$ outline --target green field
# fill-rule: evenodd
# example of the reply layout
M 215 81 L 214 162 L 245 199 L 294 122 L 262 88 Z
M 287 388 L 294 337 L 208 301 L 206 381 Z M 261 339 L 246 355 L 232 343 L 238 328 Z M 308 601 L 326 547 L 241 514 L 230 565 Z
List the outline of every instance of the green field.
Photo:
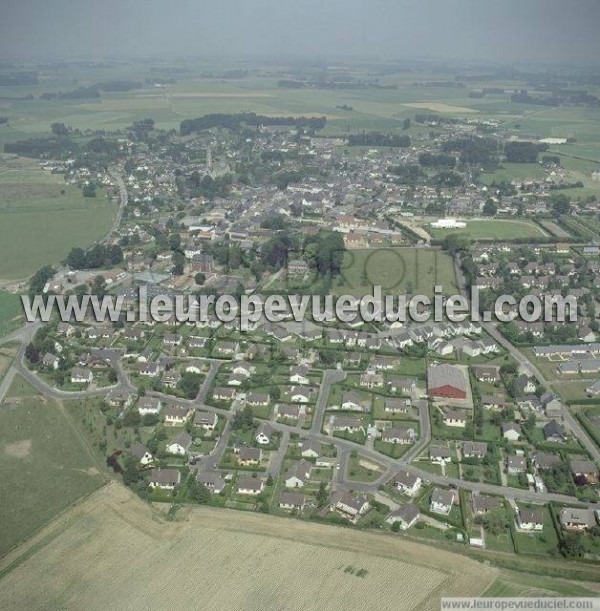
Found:
M 375 249 L 346 251 L 340 275 L 332 288 L 337 295 L 350 294 L 358 297 L 372 293 L 372 286 L 381 286 L 383 294 L 423 294 L 432 296 L 436 285 L 442 286 L 444 294 L 453 294 L 457 292 L 455 272 L 452 260 L 449 255 L 439 250 L 414 248 L 379 248 Z
M 66 185 L 62 177 L 42 170 L 35 161 L 3 157 L 0 161 L 0 278 L 13 279 L 26 277 L 45 264 L 55 264 L 60 262 L 73 246 L 88 246 L 108 232 L 117 206 L 100 194 L 95 198 L 84 198 L 76 186 Z
M 442 239 L 449 235 L 456 235 L 454 234 L 467 235 L 469 238 L 478 240 L 491 239 L 517 239 L 515 238 L 542 237 L 547 235 L 539 226 L 532 222 L 527 220 L 503 220 L 468 220 L 467 225 L 465 229 L 435 229 L 425 225 L 424 229 L 431 234 L 433 238 Z
M 0 338 L 9 333 L 19 326 L 23 318 L 20 296 L 2 291 L 0 291 Z
M 106 480 L 101 467 L 84 440 L 60 405 L 45 399 L 17 378 L 0 407 L 0 476 L 2 501 L 0 505 L 0 556 L 21 542 L 82 496 L 99 487 Z
M 136 121 L 151 116 L 160 128 L 177 128 L 181 120 L 215 112 L 227 113 L 245 111 L 272 115 L 325 115 L 329 119 L 324 134 L 343 134 L 349 131 L 372 130 L 401 130 L 404 118 L 414 119 L 416 113 L 438 113 L 452 116 L 500 120 L 502 127 L 525 134 L 575 138 L 574 142 L 554 148 L 559 152 L 598 161 L 600 157 L 600 108 L 565 107 L 553 108 L 511 102 L 509 90 L 527 86 L 523 80 L 503 79 L 471 80 L 467 87 L 430 86 L 429 81 L 453 79 L 455 74 L 438 70 L 382 72 L 373 66 L 345 64 L 331 66 L 329 76 L 336 77 L 339 70 L 355 79 L 366 82 L 375 81 L 389 88 L 371 87 L 344 89 L 309 88 L 293 89 L 279 87 L 278 82 L 282 77 L 281 67 L 244 63 L 245 77 L 221 79 L 215 73 L 241 67 L 233 59 L 226 62 L 205 59 L 192 61 L 157 62 L 147 61 L 95 66 L 71 64 L 45 68 L 43 81 L 34 86 L 4 87 L 0 109 L 10 120 L 9 125 L 0 128 L 0 144 L 48 132 L 51 122 L 58 121 L 79 129 L 122 129 Z M 177 82 L 163 89 L 149 86 L 122 93 L 102 93 L 100 99 L 62 100 L 41 100 L 42 93 L 62 91 L 113 79 L 127 79 L 141 81 L 156 75 L 156 69 L 170 76 L 177 73 Z M 478 98 L 469 97 L 470 90 L 483 87 L 504 87 L 506 92 Z M 410 132 L 415 135 L 429 132 L 432 128 L 412 122 Z M 589 93 L 598 94 L 598 87 L 588 86 Z M 340 105 L 347 105 L 352 110 L 341 110 Z M 23 99 L 32 94 L 34 99 Z

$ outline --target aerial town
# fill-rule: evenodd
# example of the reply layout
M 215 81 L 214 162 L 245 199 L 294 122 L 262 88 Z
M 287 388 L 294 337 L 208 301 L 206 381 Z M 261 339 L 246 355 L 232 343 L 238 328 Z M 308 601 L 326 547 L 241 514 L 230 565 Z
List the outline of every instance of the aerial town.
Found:
M 59 138 L 6 145 L 6 154 L 35 155 L 44 171 L 61 176 L 88 196 L 116 201 L 119 214 L 105 239 L 89 249 L 73 248 L 60 268 L 45 266 L 31 278 L 31 293 L 121 295 L 130 309 L 136 308 L 136 288 L 144 285 L 150 294 L 229 294 L 367 293 L 375 283 L 394 293 L 431 293 L 435 283 L 448 295 L 476 287 L 485 306 L 499 294 L 577 297 L 578 322 L 462 322 L 322 323 L 309 316 L 299 324 L 288 311 L 277 324 L 264 320 L 243 331 L 237 321 L 221 322 L 214 314 L 199 322 L 179 323 L 173 315 L 161 321 L 97 323 L 91 311 L 83 322 L 32 323 L 11 337 L 23 342 L 15 370 L 48 398 L 75 398 L 86 406 L 79 414 L 93 444 L 124 483 L 144 499 L 174 505 L 198 503 L 372 529 L 387 529 L 419 538 L 503 551 L 574 556 L 600 554 L 598 501 L 600 354 L 597 307 L 600 290 L 598 199 L 565 196 L 576 181 L 542 140 L 525 140 L 504 130 L 499 121 L 452 118 L 417 113 L 406 125 L 407 135 L 393 136 L 372 132 L 346 137 L 323 137 L 326 119 L 269 119 L 255 115 L 211 115 L 181 123 L 179 132 L 159 130 L 149 118 L 114 133 L 74 133 L 62 123 L 51 126 Z M 538 165 L 535 179 L 484 181 L 485 171 L 502 159 Z M 74 147 L 72 138 L 84 136 L 87 144 Z M 59 143 L 59 154 L 47 159 L 49 149 Z

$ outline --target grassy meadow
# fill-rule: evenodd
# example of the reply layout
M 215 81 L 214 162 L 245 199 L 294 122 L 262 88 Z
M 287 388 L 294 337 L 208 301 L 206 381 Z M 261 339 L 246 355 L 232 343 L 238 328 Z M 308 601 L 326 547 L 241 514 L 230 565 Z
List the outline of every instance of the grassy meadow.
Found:
M 332 288 L 336 295 L 350 294 L 358 297 L 372 293 L 373 286 L 381 285 L 383 294 L 424 294 L 432 297 L 435 285 L 441 285 L 445 294 L 457 293 L 455 272 L 451 257 L 440 250 L 412 248 L 374 248 L 366 250 L 351 250 L 346 252 L 343 260 L 340 276 Z
M 66 185 L 62 177 L 42 170 L 34 160 L 0 157 L 0 279 L 14 279 L 26 277 L 45 264 L 58 264 L 74 246 L 88 246 L 108 232 L 117 206 L 105 198 L 99 189 L 97 198 L 84 198 L 76 186 Z
M 0 506 L 0 557 L 25 540 L 72 503 L 102 485 L 106 478 L 98 461 L 89 448 L 87 442 L 73 424 L 61 405 L 40 395 L 21 379 L 17 378 L 0 406 L 0 491 L 2 499 Z

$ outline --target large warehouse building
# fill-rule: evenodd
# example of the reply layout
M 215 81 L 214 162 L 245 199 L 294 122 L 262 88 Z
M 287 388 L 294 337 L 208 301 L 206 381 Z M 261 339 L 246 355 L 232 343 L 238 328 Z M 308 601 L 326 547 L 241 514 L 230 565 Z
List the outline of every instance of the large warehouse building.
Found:
M 458 367 L 450 365 L 443 364 L 429 367 L 427 371 L 427 385 L 429 395 L 434 398 L 465 399 L 467 396 L 467 384 L 465 376 L 462 370 Z

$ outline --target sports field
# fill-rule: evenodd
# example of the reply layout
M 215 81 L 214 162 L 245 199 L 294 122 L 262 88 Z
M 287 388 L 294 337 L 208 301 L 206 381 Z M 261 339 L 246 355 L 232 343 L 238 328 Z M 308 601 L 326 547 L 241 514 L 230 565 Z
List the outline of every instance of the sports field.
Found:
M 115 482 L 99 490 L 59 520 L 28 545 L 8 556 L 0 565 L 0 598 L 7 609 L 121 609 L 150 611 L 168 608 L 273 610 L 278 609 L 361 610 L 376 600 L 379 609 L 439 609 L 439 596 L 479 595 L 492 585 L 499 571 L 462 557 L 393 536 L 363 533 L 348 529 L 213 508 L 182 508 L 171 521 Z
M 495 239 L 506 239 L 542 237 L 548 235 L 536 224 L 527 220 L 517 220 L 491 219 L 489 220 L 466 220 L 467 226 L 463 229 L 437 229 L 427 225 L 423 227 L 433 238 L 442 239 L 449 235 L 460 234 L 476 240 Z
M 36 161 L 3 157 L 0 160 L 0 279 L 13 279 L 27 277 L 45 264 L 59 264 L 73 246 L 87 246 L 107 233 L 110 228 L 117 206 L 104 197 L 100 190 L 97 198 L 84 198 L 76 186 L 66 185 L 62 177 L 40 169 Z
M 416 294 L 433 295 L 435 285 L 441 285 L 444 294 L 453 294 L 457 292 L 455 272 L 452 260 L 449 255 L 439 250 L 420 248 L 375 248 L 366 250 L 351 250 L 346 252 L 343 263 L 340 277 L 334 284 L 333 289 L 336 295 L 348 294 L 361 296 L 372 293 L 372 286 L 381 286 L 383 294 Z
M 16 378 L 0 407 L 0 514 L 0 556 L 4 554 L 30 536 L 72 503 L 100 486 L 106 480 L 99 464 L 81 434 L 74 426 L 61 405 L 39 395 L 20 378 Z

